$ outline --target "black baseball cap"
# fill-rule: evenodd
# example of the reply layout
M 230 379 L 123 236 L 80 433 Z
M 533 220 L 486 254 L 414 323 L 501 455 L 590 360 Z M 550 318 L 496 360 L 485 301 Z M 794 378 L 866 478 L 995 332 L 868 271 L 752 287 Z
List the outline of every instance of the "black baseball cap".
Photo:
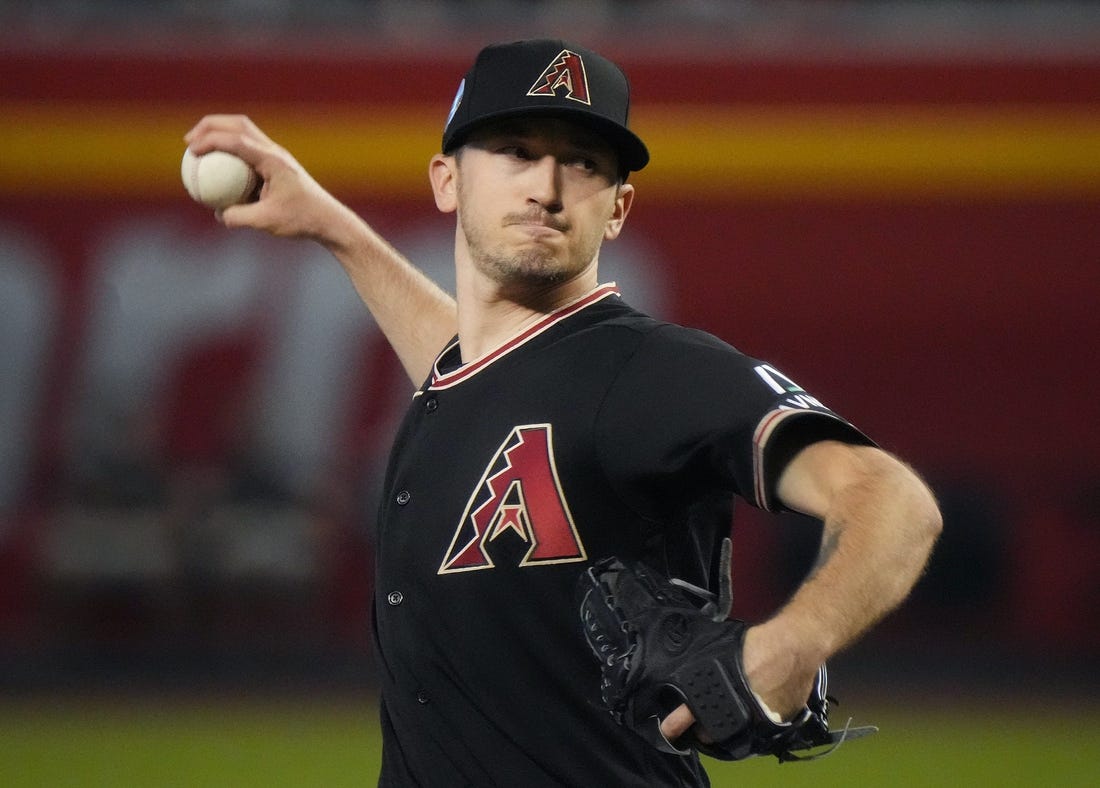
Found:
M 649 154 L 643 141 L 628 128 L 630 89 L 626 76 L 618 66 L 595 52 L 561 40 L 535 39 L 487 46 L 482 50 L 460 84 L 443 133 L 442 151 L 448 154 L 461 145 L 472 130 L 486 122 L 514 117 L 541 116 L 564 117 L 587 125 L 606 139 L 617 152 L 621 170 L 638 171 L 648 164 Z

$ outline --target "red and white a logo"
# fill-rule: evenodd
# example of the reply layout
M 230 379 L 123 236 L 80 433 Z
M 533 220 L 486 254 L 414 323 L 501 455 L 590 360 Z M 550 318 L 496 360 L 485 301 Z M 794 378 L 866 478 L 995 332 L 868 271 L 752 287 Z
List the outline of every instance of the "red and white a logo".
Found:
M 565 97 L 587 105 L 591 104 L 586 73 L 582 58 L 578 54 L 563 49 L 551 62 L 528 91 L 527 96 L 557 96 L 559 88 L 565 87 L 566 92 Z
M 438 573 L 445 574 L 490 568 L 494 566 L 487 547 L 494 540 L 511 530 L 530 546 L 518 565 L 525 566 L 582 561 L 587 559 L 559 482 L 553 454 L 551 424 L 516 426 L 494 455 L 471 497 Z

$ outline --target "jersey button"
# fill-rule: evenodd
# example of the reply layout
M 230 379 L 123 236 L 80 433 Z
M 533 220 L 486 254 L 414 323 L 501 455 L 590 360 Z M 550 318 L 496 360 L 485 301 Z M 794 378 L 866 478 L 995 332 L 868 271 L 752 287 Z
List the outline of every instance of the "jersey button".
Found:
M 398 591 L 391 591 L 387 596 L 388 603 L 392 606 L 396 606 L 400 605 L 403 601 L 403 596 L 402 592 Z
M 439 405 L 438 400 L 433 397 L 426 400 L 425 405 L 426 411 L 430 413 L 434 412 L 438 409 Z
M 416 699 L 419 704 L 424 705 L 428 704 L 430 699 L 426 693 L 422 690 L 417 692 Z
M 395 500 L 398 505 L 403 506 L 407 504 L 411 499 L 411 494 L 406 490 L 402 490 L 404 491 L 399 492 Z

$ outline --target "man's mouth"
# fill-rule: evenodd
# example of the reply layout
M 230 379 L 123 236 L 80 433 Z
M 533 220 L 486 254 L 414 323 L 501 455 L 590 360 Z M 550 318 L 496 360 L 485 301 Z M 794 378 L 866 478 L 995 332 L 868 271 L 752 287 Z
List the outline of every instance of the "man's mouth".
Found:
M 505 223 L 509 226 L 518 226 L 529 229 L 537 234 L 540 230 L 552 231 L 562 233 L 568 229 L 568 224 L 550 215 L 543 214 L 535 215 L 524 214 L 508 216 Z

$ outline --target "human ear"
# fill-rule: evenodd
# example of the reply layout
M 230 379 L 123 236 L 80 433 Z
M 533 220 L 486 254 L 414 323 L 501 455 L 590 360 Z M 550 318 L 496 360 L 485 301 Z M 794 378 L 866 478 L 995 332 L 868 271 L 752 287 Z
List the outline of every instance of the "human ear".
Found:
M 633 184 L 620 184 L 612 213 L 605 227 L 604 240 L 614 240 L 619 235 L 632 205 L 635 191 Z
M 455 157 L 441 154 L 434 154 L 430 161 L 429 168 L 429 176 L 438 210 L 444 213 L 454 212 L 457 208 L 456 188 L 457 163 Z

